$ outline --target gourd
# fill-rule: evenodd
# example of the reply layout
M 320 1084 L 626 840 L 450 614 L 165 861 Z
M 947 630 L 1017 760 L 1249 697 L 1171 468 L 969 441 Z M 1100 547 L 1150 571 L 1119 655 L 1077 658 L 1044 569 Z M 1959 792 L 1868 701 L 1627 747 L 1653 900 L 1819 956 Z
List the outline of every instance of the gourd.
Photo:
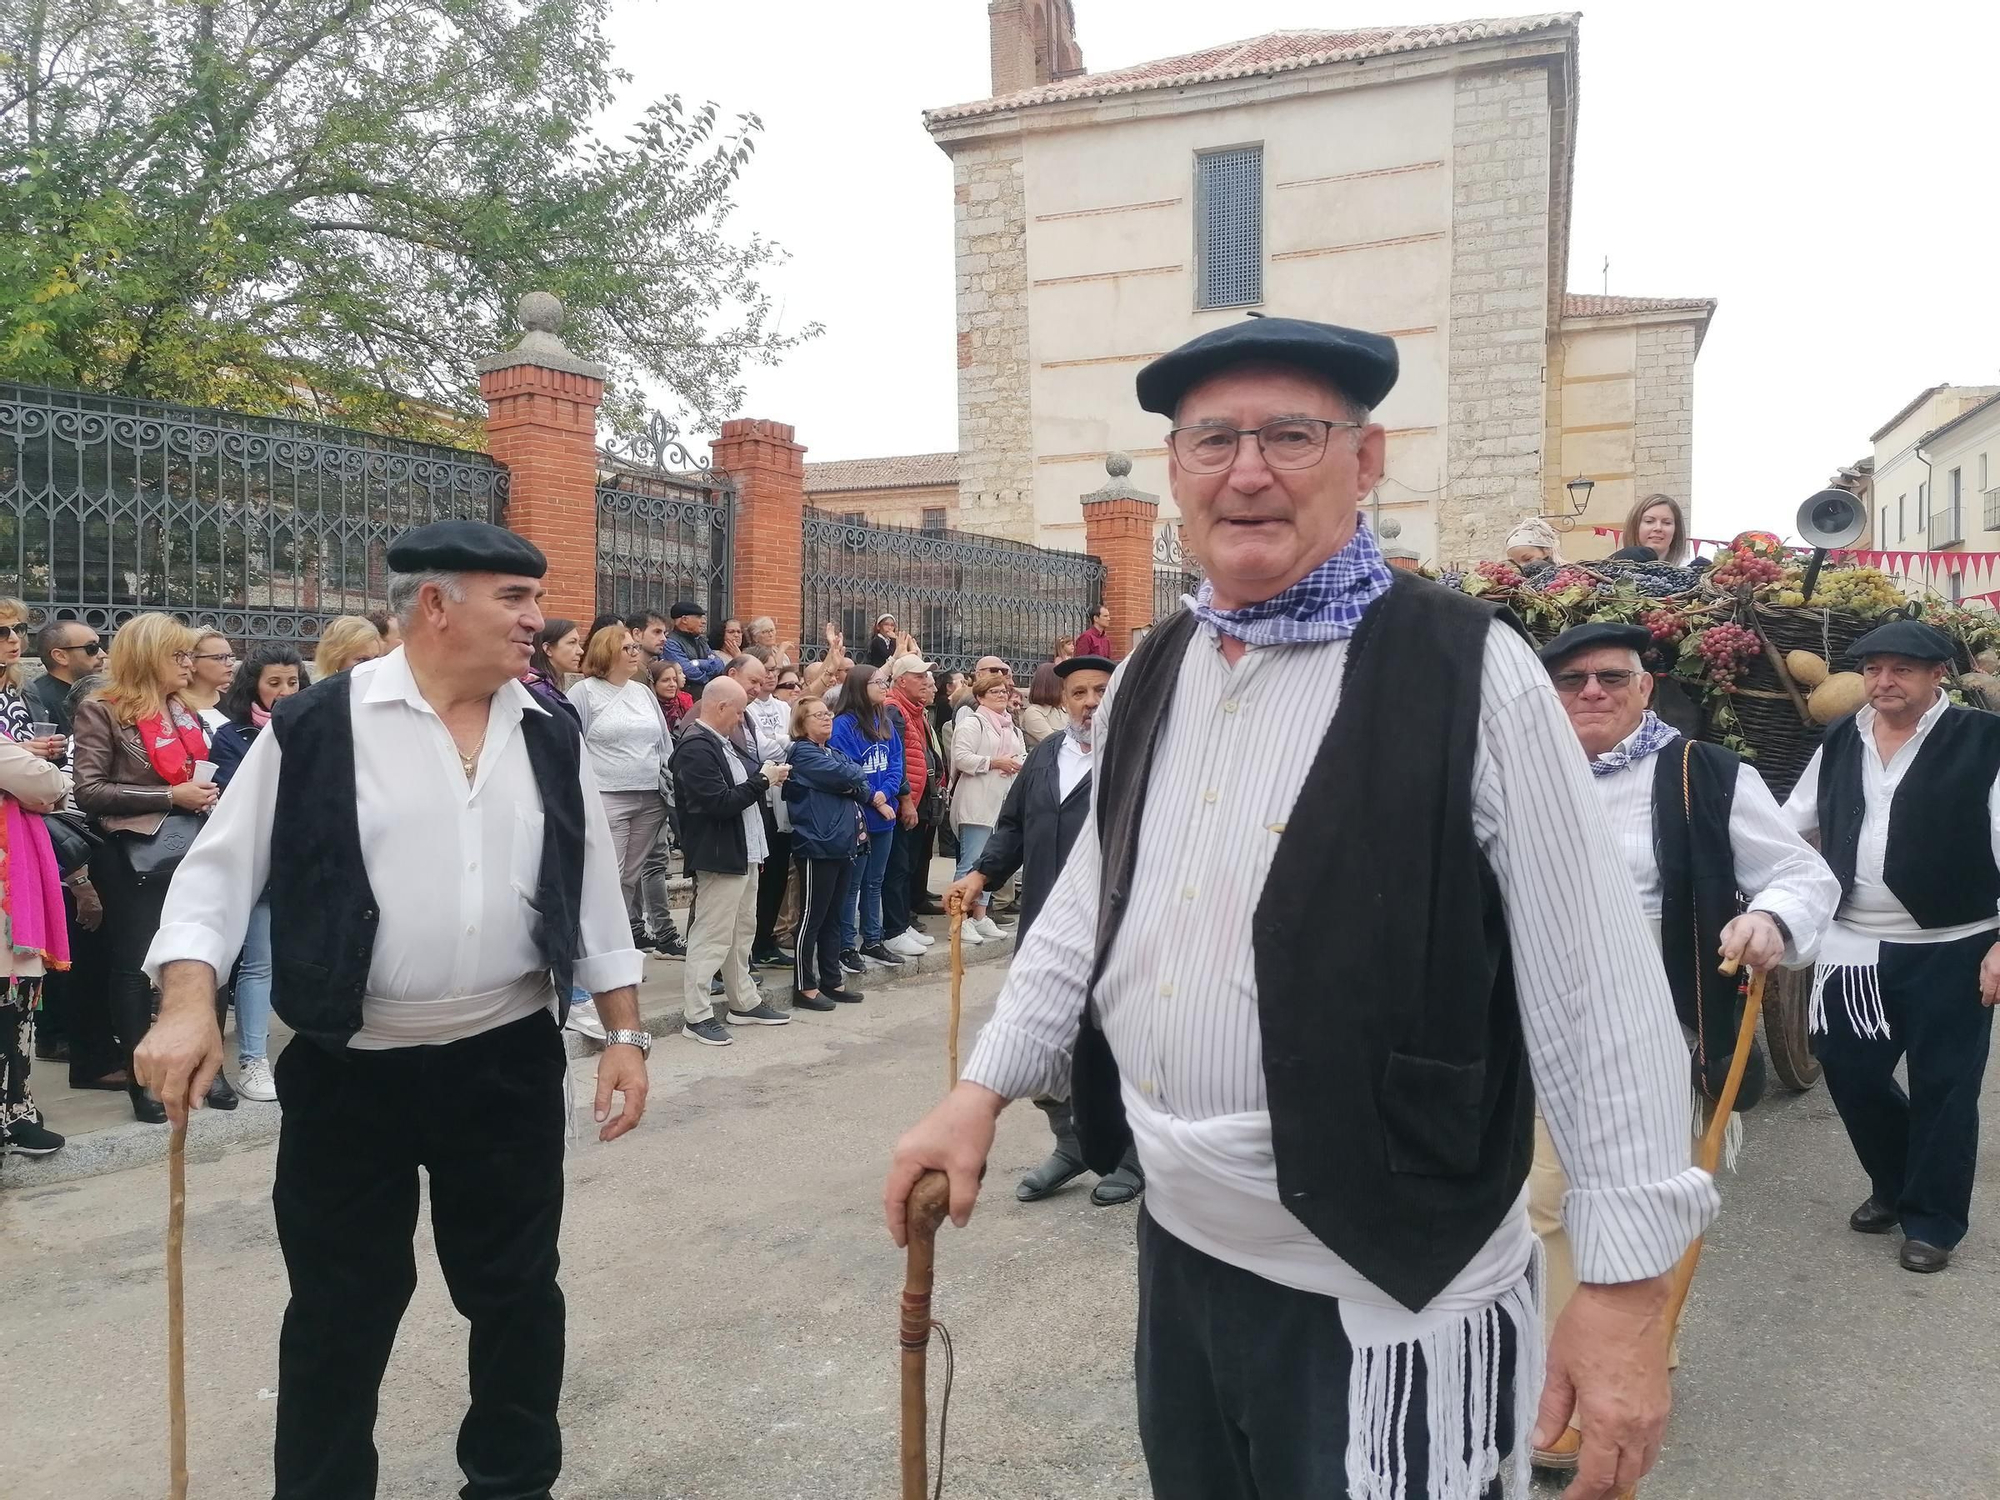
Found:
M 1867 702 L 1868 696 L 1865 681 L 1859 673 L 1845 672 L 1830 675 L 1814 688 L 1808 701 L 1808 709 L 1815 721 L 1823 725 L 1830 724 L 1855 712 Z
M 1792 650 L 1785 658 L 1785 667 L 1793 680 L 1807 690 L 1815 688 L 1828 679 L 1830 672 L 1828 663 L 1820 656 L 1807 650 Z

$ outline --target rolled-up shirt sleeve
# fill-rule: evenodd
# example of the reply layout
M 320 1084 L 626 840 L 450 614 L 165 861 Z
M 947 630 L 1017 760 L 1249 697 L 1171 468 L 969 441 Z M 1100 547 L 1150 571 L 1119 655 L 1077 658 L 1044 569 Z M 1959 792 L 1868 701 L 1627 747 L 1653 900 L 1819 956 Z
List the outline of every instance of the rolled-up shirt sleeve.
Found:
M 1840 902 L 1840 886 L 1823 859 L 1795 829 L 1757 771 L 1747 764 L 1740 767 L 1730 822 L 1731 845 L 1739 889 L 1752 893 L 1747 909 L 1766 912 L 1780 920 L 1791 937 L 1782 961 L 1797 968 L 1811 962 Z
M 259 733 L 188 852 L 172 875 L 159 926 L 144 960 L 144 971 L 157 986 L 165 964 L 186 959 L 207 964 L 221 980 L 228 976 L 240 950 L 250 915 L 263 892 L 269 875 L 271 840 L 282 754 L 276 733 Z
M 595 995 L 641 983 L 645 958 L 633 944 L 602 797 L 587 756 L 581 759 L 579 774 L 583 797 L 585 824 L 585 852 L 581 901 L 578 955 L 574 970 L 574 983 Z
M 1710 1221 L 1720 1201 L 1709 1174 L 1690 1164 L 1690 1068 L 1661 963 L 1632 882 L 1601 820 L 1583 753 L 1539 662 L 1514 632 L 1497 627 L 1489 643 L 1475 802 L 1475 822 L 1503 894 L 1525 1039 L 1540 1106 L 1570 1183 L 1563 1210 L 1580 1281 L 1626 1283 L 1668 1272 Z

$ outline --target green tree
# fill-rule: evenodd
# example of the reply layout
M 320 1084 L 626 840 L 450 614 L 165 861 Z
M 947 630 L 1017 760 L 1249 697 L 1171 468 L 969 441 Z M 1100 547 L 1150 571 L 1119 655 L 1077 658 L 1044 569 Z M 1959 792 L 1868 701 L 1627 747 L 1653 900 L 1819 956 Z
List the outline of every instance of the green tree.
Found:
M 649 385 L 704 426 L 734 412 L 746 366 L 771 363 L 818 327 L 781 332 L 757 276 L 783 253 L 761 237 L 728 232 L 732 188 L 751 155 L 761 122 L 667 96 L 651 102 L 622 142 L 593 130 L 628 76 L 613 67 L 602 27 L 609 0 L 0 0 L 0 377 L 271 413 L 316 414 L 421 437 L 480 418 L 472 362 L 509 339 L 513 302 L 527 289 L 553 290 L 569 307 L 566 341 L 612 370 L 605 416 L 622 432 L 644 424 Z

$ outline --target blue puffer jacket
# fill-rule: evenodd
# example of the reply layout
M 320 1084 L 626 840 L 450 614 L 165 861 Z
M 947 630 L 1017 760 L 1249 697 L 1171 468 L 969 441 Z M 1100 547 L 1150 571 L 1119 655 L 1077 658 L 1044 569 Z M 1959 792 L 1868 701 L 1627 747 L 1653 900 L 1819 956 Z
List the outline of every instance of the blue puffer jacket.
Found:
M 871 794 L 868 775 L 853 760 L 839 751 L 802 738 L 791 743 L 785 755 L 793 770 L 783 786 L 783 795 L 792 819 L 792 849 L 795 857 L 826 860 L 850 858 L 857 852 L 861 809 Z

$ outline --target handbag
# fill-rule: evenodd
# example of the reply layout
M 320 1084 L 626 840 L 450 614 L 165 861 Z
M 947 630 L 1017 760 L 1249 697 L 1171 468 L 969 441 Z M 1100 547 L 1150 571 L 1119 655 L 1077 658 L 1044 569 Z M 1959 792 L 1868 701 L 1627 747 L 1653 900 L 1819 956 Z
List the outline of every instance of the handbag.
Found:
M 168 814 L 158 829 L 149 836 L 129 830 L 118 830 L 118 845 L 136 882 L 141 885 L 157 880 L 168 880 L 191 847 L 203 825 L 203 815 L 188 810 L 176 809 Z
M 93 854 L 102 845 L 102 838 L 81 814 L 60 810 L 42 815 L 61 874 L 66 878 L 87 866 Z

